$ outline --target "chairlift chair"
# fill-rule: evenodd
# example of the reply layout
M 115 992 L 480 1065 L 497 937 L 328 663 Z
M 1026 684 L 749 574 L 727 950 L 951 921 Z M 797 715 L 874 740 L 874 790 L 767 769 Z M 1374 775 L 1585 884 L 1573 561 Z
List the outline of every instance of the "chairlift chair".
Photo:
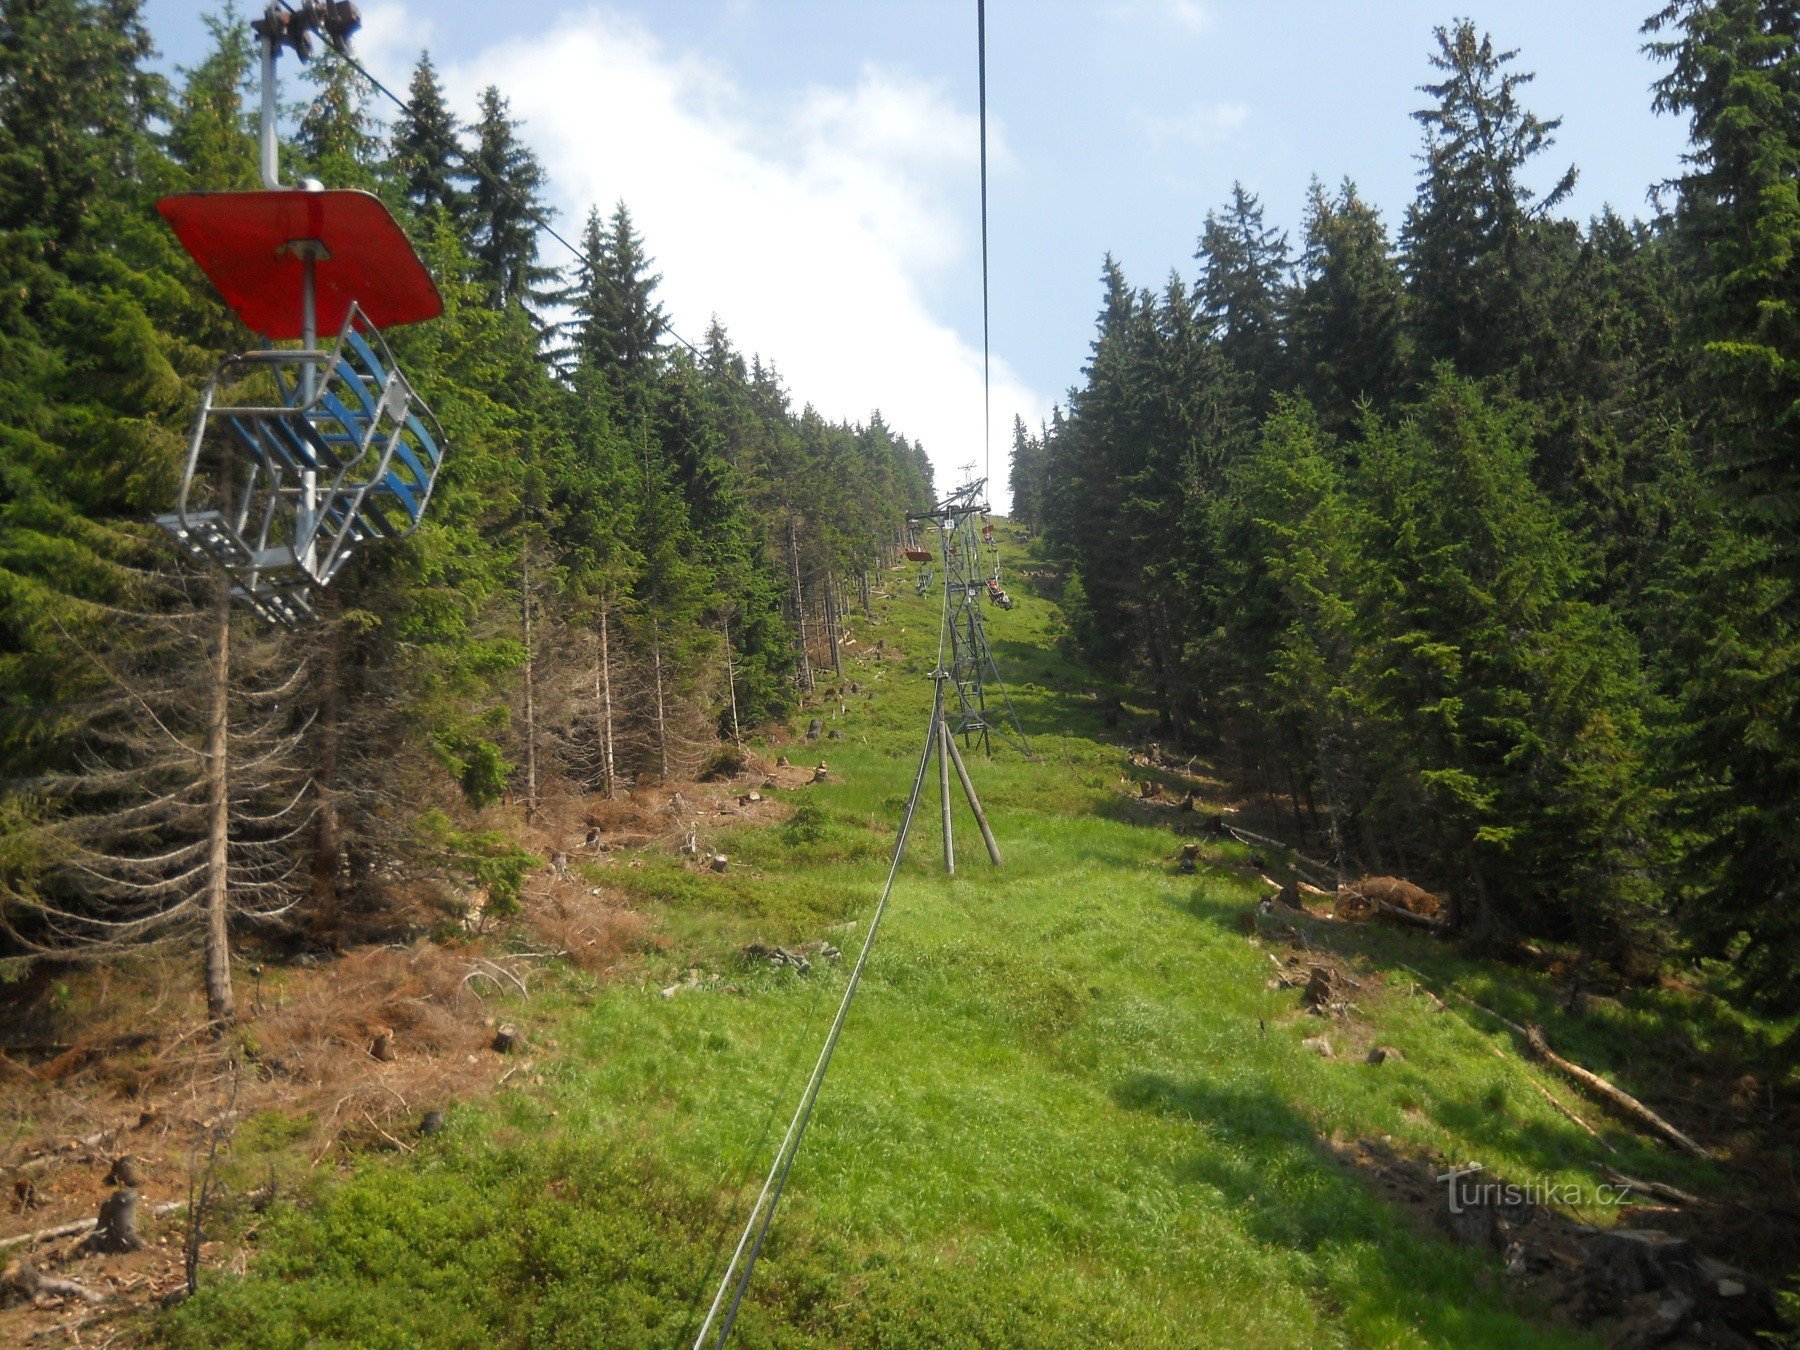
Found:
M 264 345 L 226 357 L 205 386 L 184 464 L 174 511 L 155 520 L 192 559 L 222 567 L 231 576 L 233 597 L 270 622 L 293 627 L 312 616 L 314 597 L 365 544 L 407 536 L 419 525 L 436 482 L 446 442 L 432 411 L 397 366 L 381 330 L 435 318 L 444 308 L 435 283 L 401 228 L 378 198 L 363 191 L 281 186 L 275 174 L 274 65 L 278 46 L 313 27 L 339 46 L 356 19 L 353 5 L 308 3 L 290 15 L 273 5 L 257 29 L 264 51 L 263 191 L 182 193 L 159 200 L 157 208 L 220 295 Z
M 175 511 L 156 520 L 192 558 L 221 566 L 232 575 L 234 596 L 268 621 L 292 626 L 311 616 L 313 591 L 327 585 L 362 544 L 409 535 L 423 515 L 441 465 L 443 436 L 432 412 L 398 369 L 380 329 L 431 318 L 443 311 L 436 287 L 399 226 L 378 199 L 362 191 L 284 190 L 186 194 L 164 198 L 157 207 L 227 303 L 269 346 L 228 356 L 206 385 L 185 460 Z M 212 505 L 201 507 L 204 449 L 219 444 L 223 456 Z M 226 402 L 242 388 L 259 386 L 249 402 Z M 317 341 L 320 328 L 337 335 L 328 347 Z M 299 348 L 272 345 L 298 337 Z

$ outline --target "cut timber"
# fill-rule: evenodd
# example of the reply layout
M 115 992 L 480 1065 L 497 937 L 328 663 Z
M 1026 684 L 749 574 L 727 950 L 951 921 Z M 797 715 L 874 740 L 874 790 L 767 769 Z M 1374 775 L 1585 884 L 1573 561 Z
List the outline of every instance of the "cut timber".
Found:
M 1540 1030 L 1533 1025 L 1526 1028 L 1526 1042 L 1533 1056 L 1542 1059 L 1629 1117 L 1697 1157 L 1710 1160 L 1712 1155 L 1703 1147 L 1635 1098 L 1617 1088 L 1599 1076 L 1555 1054 L 1548 1046 Z
M 1402 878 L 1390 876 L 1368 876 L 1344 883 L 1338 887 L 1335 899 L 1335 911 L 1338 918 L 1354 920 L 1370 916 L 1388 917 L 1400 922 L 1413 923 L 1420 918 L 1440 927 L 1444 908 L 1441 898 Z
M 1376 900 L 1374 904 L 1376 913 L 1383 917 L 1423 929 L 1437 935 L 1443 934 L 1446 930 L 1446 925 L 1438 920 L 1411 911 L 1383 900 Z

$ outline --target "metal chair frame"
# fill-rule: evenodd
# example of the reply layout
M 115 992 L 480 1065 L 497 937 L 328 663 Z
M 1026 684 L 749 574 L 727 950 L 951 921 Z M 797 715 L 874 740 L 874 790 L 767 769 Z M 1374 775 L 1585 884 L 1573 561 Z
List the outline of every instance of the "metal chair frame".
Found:
M 400 372 L 383 337 L 354 303 L 331 349 L 273 348 L 234 354 L 223 361 L 206 384 L 185 460 L 176 511 L 156 519 L 192 557 L 222 565 L 234 578 L 233 594 L 267 620 L 292 626 L 311 617 L 310 591 L 327 585 L 360 544 L 370 540 L 404 538 L 416 528 L 431 496 L 442 459 L 443 433 L 428 405 Z M 227 479 L 219 508 L 195 510 L 191 504 L 205 446 L 216 427 L 225 441 L 227 463 L 248 464 L 249 474 L 237 488 Z M 263 371 L 275 382 L 280 403 L 220 404 L 221 390 Z

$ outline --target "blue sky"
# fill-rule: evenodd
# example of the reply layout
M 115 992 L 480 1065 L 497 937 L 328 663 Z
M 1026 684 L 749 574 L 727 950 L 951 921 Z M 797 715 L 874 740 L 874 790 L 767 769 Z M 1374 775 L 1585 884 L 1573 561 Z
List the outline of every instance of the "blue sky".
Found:
M 944 479 L 980 454 L 980 319 L 973 0 L 702 0 L 469 3 L 365 0 L 360 54 L 376 73 L 400 89 L 420 46 L 429 46 L 465 116 L 481 85 L 499 83 L 546 163 L 566 234 L 591 202 L 626 198 L 647 235 L 677 327 L 695 337 L 715 309 L 741 346 L 773 355 L 797 397 L 834 416 L 860 418 L 877 405 L 899 429 L 924 438 Z M 996 477 L 1014 412 L 1034 422 L 1077 381 L 1092 332 L 1102 254 L 1111 249 L 1137 285 L 1159 286 L 1172 267 L 1190 279 L 1203 218 L 1240 178 L 1296 240 L 1308 179 L 1353 177 L 1395 229 L 1416 184 L 1418 85 L 1430 77 L 1431 29 L 1465 11 L 1537 74 L 1526 104 L 1565 123 L 1540 177 L 1546 185 L 1571 161 L 1581 176 L 1568 212 L 1585 219 L 1607 202 L 1626 215 L 1647 214 L 1646 188 L 1678 171 L 1686 127 L 1649 109 L 1656 70 L 1637 32 L 1652 0 L 1438 6 L 1406 0 L 1307 0 L 1229 5 L 1220 0 L 990 0 L 988 7 Z M 148 0 L 145 15 L 167 61 L 195 60 L 205 38 L 193 4 Z

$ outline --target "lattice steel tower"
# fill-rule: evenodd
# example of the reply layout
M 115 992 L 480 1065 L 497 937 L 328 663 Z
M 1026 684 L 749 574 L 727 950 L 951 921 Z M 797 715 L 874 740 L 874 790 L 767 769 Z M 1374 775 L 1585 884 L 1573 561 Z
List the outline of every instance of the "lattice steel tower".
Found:
M 1028 756 L 1031 751 L 1000 676 L 986 635 L 982 607 L 984 598 L 1004 597 L 994 563 L 984 479 L 976 479 L 953 492 L 930 511 L 909 515 L 909 522 L 934 525 L 938 531 L 938 557 L 944 582 L 946 650 L 941 653 L 942 669 L 954 691 L 954 701 L 946 700 L 945 718 L 951 732 L 988 753 L 991 749 L 990 731 L 997 730 Z

